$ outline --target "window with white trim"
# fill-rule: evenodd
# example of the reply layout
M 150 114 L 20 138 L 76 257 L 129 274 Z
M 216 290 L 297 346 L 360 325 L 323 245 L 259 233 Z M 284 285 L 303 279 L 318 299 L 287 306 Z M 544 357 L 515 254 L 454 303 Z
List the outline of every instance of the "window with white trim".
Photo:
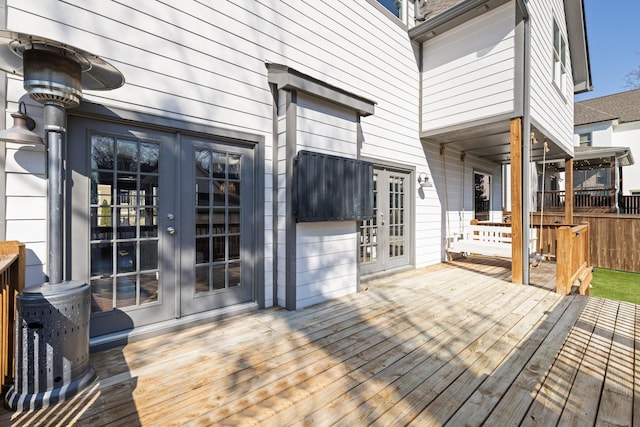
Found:
M 564 35 L 561 33 L 560 28 L 556 20 L 554 18 L 553 23 L 553 82 L 563 95 L 565 94 L 567 73 L 566 68 L 566 41 Z
M 590 132 L 588 133 L 584 133 L 579 135 L 579 146 L 592 146 L 592 133 Z
M 404 6 L 405 0 L 376 0 L 388 10 L 395 16 L 404 21 L 403 16 Z

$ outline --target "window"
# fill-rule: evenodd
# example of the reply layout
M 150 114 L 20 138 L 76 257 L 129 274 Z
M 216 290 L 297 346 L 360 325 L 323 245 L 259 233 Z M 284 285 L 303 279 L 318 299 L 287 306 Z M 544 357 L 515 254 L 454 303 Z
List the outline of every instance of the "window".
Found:
M 592 133 L 588 132 L 590 133 L 584 133 L 579 135 L 579 146 L 592 146 Z
M 474 171 L 474 212 L 475 210 L 474 218 L 480 221 L 490 221 L 491 197 L 491 175 Z
M 553 27 L 553 82 L 563 95 L 565 94 L 566 86 L 566 42 L 564 37 L 561 33 L 556 20 L 554 18 Z
M 403 7 L 404 0 L 376 0 L 388 10 L 395 16 L 402 19 Z

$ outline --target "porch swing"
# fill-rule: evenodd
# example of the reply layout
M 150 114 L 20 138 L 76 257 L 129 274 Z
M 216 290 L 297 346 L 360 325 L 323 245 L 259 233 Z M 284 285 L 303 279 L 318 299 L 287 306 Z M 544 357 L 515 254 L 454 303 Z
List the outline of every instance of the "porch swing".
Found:
M 441 146 L 440 150 L 445 188 L 446 232 L 446 247 L 447 257 L 450 262 L 453 258 L 453 254 L 458 254 L 464 257 L 475 254 L 493 257 L 512 258 L 512 230 L 510 225 L 485 224 L 472 220 L 470 225 L 465 225 L 464 210 L 464 180 L 466 155 L 462 152 L 461 159 L 464 177 L 461 181 L 462 209 L 459 224 L 460 232 L 451 232 L 449 203 L 448 202 L 448 193 L 447 170 L 445 154 L 445 147 Z M 531 253 L 535 254 L 537 250 L 537 231 L 533 226 L 530 230 L 529 248 Z

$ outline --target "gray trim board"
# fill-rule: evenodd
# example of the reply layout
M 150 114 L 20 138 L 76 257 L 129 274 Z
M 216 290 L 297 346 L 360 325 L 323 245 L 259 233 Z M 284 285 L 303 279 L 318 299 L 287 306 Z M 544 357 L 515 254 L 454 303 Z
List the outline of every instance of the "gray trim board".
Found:
M 498 115 L 486 117 L 481 119 L 458 123 L 454 125 L 445 126 L 427 131 L 420 131 L 420 139 L 428 139 L 431 137 L 437 136 L 444 133 L 448 133 L 489 124 L 493 124 L 499 122 L 506 122 L 505 129 L 508 129 L 508 121 L 517 115 L 515 111 L 508 112 Z
M 293 212 L 293 189 L 294 179 L 293 172 L 297 141 L 297 92 L 293 91 L 286 91 L 286 133 L 285 137 L 286 141 L 285 154 L 286 191 L 285 226 L 286 241 L 285 270 L 285 278 L 286 297 L 285 306 L 287 310 L 297 310 L 296 269 L 296 224 Z
M 68 111 L 68 114 L 80 117 L 95 118 L 103 119 L 107 118 L 114 122 L 144 124 L 145 127 L 168 131 L 180 131 L 186 134 L 209 137 L 214 134 L 218 138 L 239 142 L 247 142 L 259 144 L 264 144 L 265 140 L 264 136 L 252 133 L 234 130 L 208 125 L 194 123 L 182 120 L 168 118 L 161 116 L 133 111 L 117 107 L 107 107 L 103 105 L 83 101 L 78 107 Z
M 273 306 L 278 305 L 278 279 L 277 275 L 278 271 L 277 267 L 278 253 L 278 163 L 278 94 L 276 84 L 269 84 L 272 94 L 272 183 L 272 278 L 273 288 L 272 290 Z
M 255 148 L 254 161 L 254 202 L 253 225 L 254 238 L 253 247 L 254 255 L 252 260 L 253 264 L 253 273 L 254 299 L 258 304 L 259 308 L 265 308 L 266 301 L 264 281 L 265 273 L 265 170 L 265 144 L 258 144 Z
M 375 106 L 375 102 L 368 99 L 331 85 L 325 82 L 302 73 L 292 68 L 281 64 L 267 63 L 268 75 L 268 79 L 269 83 L 275 84 L 279 90 L 298 91 L 306 93 L 334 103 L 356 111 L 362 116 L 368 116 L 374 114 Z

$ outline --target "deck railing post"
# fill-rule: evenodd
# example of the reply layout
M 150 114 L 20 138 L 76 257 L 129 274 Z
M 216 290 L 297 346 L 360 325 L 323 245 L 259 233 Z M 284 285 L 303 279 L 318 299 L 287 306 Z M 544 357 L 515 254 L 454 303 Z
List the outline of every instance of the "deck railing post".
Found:
M 0 256 L 18 256 L 0 275 L 1 278 L 0 289 L 0 385 L 3 393 L 12 384 L 15 373 L 14 359 L 15 353 L 15 333 L 14 335 L 16 313 L 15 304 L 17 295 L 24 288 L 25 282 L 26 251 L 25 244 L 17 241 L 4 241 L 0 243 Z
M 572 238 L 571 233 L 571 227 L 560 227 L 557 231 L 557 242 L 558 242 L 556 258 L 556 292 L 565 295 L 569 294 L 571 287 L 571 255 L 571 242 Z

